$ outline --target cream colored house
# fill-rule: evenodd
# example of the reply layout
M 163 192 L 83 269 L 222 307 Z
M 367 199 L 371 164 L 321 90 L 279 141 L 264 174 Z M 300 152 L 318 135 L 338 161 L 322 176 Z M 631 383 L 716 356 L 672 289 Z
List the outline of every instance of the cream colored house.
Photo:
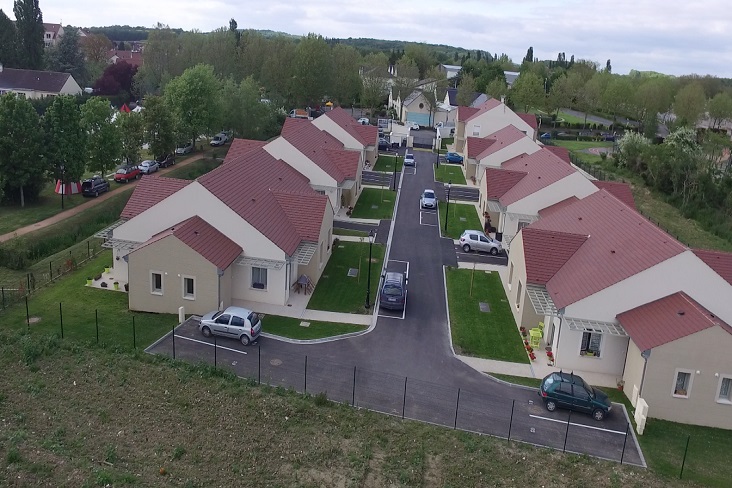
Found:
M 486 167 L 499 167 L 506 161 L 523 154 L 533 154 L 542 148 L 536 142 L 515 126 L 510 124 L 485 137 L 467 137 L 464 151 L 466 163 L 464 167 L 466 178 L 470 179 L 475 178 L 479 183 L 485 172 Z
M 378 155 L 378 128 L 371 125 L 364 125 L 360 124 L 345 110 L 339 107 L 336 107 L 317 118 L 312 121 L 312 124 L 319 129 L 326 132 L 341 142 L 346 149 L 358 151 L 361 155 L 361 162 L 369 161 L 374 165 Z M 360 174 L 357 179 L 360 185 Z
M 15 93 L 23 97 L 31 99 L 36 99 L 43 98 L 47 96 L 68 95 L 76 95 L 81 94 L 82 90 L 71 74 L 57 72 L 4 68 L 0 63 L 0 95 L 7 93 Z
M 253 145 L 249 151 L 193 181 L 147 176 L 139 183 L 121 215 L 123 220 L 110 231 L 106 245 L 113 248 L 115 277 L 130 284 L 130 309 L 174 313 L 183 305 L 187 311 L 210 310 L 241 300 L 279 305 L 287 304 L 293 285 L 302 274 L 308 276 L 313 283 L 317 282 L 331 253 L 333 210 L 328 199 L 314 191 L 306 177 L 287 164 L 274 158 L 261 148 Z M 234 249 L 242 249 L 232 262 L 228 262 Z
M 64 29 L 61 24 L 43 23 L 44 29 L 44 43 L 45 47 L 54 47 L 58 45 L 60 41 L 64 34 Z
M 463 155 L 467 137 L 483 138 L 509 125 L 513 125 L 530 138 L 536 141 L 538 129 L 538 124 L 536 118 L 533 114 L 527 114 L 515 113 L 501 101 L 491 98 L 478 107 L 458 107 L 455 141 L 455 149 Z

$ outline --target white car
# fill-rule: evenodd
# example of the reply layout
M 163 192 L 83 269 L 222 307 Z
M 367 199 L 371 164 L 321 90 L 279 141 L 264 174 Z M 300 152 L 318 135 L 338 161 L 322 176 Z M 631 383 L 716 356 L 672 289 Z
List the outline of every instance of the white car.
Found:
M 416 165 L 414 155 L 413 153 L 406 153 L 404 157 L 404 161 L 403 162 L 404 166 L 414 166 Z
M 193 142 L 184 142 L 179 144 L 176 148 L 175 153 L 178 155 L 183 155 L 188 154 L 192 152 L 194 148 L 194 146 Z
M 222 146 L 228 141 L 228 137 L 226 133 L 222 132 L 213 137 L 209 144 L 212 146 Z
M 487 252 L 494 256 L 499 254 L 503 251 L 501 242 L 486 236 L 484 232 L 477 230 L 465 230 L 459 238 L 460 245 L 465 253 L 472 251 L 480 251 Z
M 237 339 L 245 346 L 256 340 L 259 336 L 262 326 L 262 322 L 257 314 L 248 309 L 234 306 L 230 306 L 224 310 L 211 312 L 203 316 L 200 323 L 199 328 L 204 337 L 209 337 L 215 335 Z
M 430 189 L 425 189 L 422 194 L 420 200 L 420 208 L 425 209 L 433 209 L 437 208 L 437 201 L 434 190 Z
M 364 117 L 360 118 L 359 118 L 357 122 L 362 125 L 370 125 L 370 121 L 368 118 Z
M 142 174 L 148 175 L 152 173 L 157 172 L 159 168 L 158 162 L 153 160 L 143 160 L 138 167 Z
M 415 122 L 414 122 L 409 121 L 405 122 L 405 127 L 406 127 L 411 130 L 420 130 L 420 126 Z

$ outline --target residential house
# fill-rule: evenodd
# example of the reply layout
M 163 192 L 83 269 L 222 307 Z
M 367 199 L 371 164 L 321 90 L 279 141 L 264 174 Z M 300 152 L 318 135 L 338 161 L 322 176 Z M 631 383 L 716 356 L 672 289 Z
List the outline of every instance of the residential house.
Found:
M 281 135 L 266 144 L 263 149 L 275 158 L 285 162 L 307 178 L 313 189 L 322 194 L 327 195 L 334 209 L 354 205 L 361 190 L 361 177 L 364 161 L 362 153 L 357 150 L 349 150 L 335 137 L 328 132 L 320 129 L 311 121 L 306 119 L 286 118 Z
M 346 149 L 358 151 L 361 155 L 361 160 L 364 162 L 368 161 L 374 164 L 378 156 L 378 128 L 371 125 L 364 125 L 360 124 L 345 110 L 339 107 L 336 107 L 313 120 L 312 124 L 319 129 L 328 133 L 342 143 Z M 360 175 L 356 178 L 360 185 Z
M 535 141 L 513 125 L 508 125 L 485 137 L 467 137 L 465 148 L 465 176 L 469 179 L 475 179 L 478 183 L 482 179 L 485 168 L 489 166 L 498 167 L 506 161 L 522 154 L 532 154 L 542 149 Z
M 532 139 L 536 140 L 538 128 L 536 117 L 532 114 L 517 114 L 507 107 L 504 102 L 491 98 L 478 107 L 458 107 L 455 140 L 455 151 L 464 153 L 466 138 L 471 137 L 483 138 L 509 125 L 513 125 Z
M 34 99 L 65 94 L 72 95 L 79 95 L 82 91 L 80 87 L 73 77 L 68 73 L 5 68 L 0 63 L 0 95 L 6 93 L 12 92 L 27 98 Z
M 138 67 L 142 66 L 144 63 L 142 52 L 138 51 L 125 51 L 113 49 L 108 51 L 108 64 L 115 64 L 119 61 L 124 61 L 133 66 Z
M 451 65 L 439 64 L 438 67 L 439 71 L 445 74 L 445 75 L 448 80 L 454 78 L 458 75 L 462 68 L 462 66 L 458 65 Z
M 121 216 L 122 220 L 106 233 L 106 246 L 114 249 L 114 274 L 120 281 L 129 283 L 129 309 L 174 314 L 181 305 L 189 313 L 201 314 L 240 301 L 285 305 L 298 278 L 304 275 L 317 282 L 331 253 L 333 210 L 328 198 L 314 191 L 306 177 L 287 164 L 273 157 L 261 147 L 250 145 L 238 158 L 229 159 L 219 167 L 193 181 L 147 176 L 137 185 Z
M 64 34 L 64 29 L 61 24 L 43 23 L 44 27 L 44 43 L 45 47 L 54 47 L 58 45 L 60 41 Z
M 510 88 L 511 88 L 520 74 L 520 72 L 510 71 L 504 71 L 504 75 L 506 83 L 509 89 Z

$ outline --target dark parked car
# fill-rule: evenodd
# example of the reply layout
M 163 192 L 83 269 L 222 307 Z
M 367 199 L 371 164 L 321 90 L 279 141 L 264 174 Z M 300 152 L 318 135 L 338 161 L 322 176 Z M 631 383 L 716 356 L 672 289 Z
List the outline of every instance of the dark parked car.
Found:
M 129 182 L 130 180 L 139 179 L 142 174 L 138 166 L 134 165 L 125 165 L 119 167 L 115 173 L 114 178 L 115 182 Z
M 612 407 L 607 395 L 603 392 L 589 385 L 580 377 L 572 373 L 556 372 L 550 374 L 543 379 L 538 393 L 543 399 L 548 411 L 553 412 L 559 407 L 591 414 L 596 421 L 602 421 L 610 411 Z
M 388 141 L 384 138 L 379 138 L 378 145 L 378 150 L 381 151 L 388 151 L 390 147 L 390 145 Z
M 170 166 L 175 165 L 175 155 L 171 153 L 172 154 L 165 154 L 157 158 L 156 159 L 157 162 L 160 168 L 165 168 Z
M 97 197 L 101 193 L 109 191 L 110 187 L 109 183 L 106 179 L 98 175 L 92 177 L 83 181 L 81 187 L 83 196 L 92 196 Z
M 551 139 L 551 134 L 547 132 L 540 135 L 540 139 Z
M 403 311 L 405 307 L 407 290 L 406 289 L 407 279 L 403 273 L 395 272 L 387 272 L 384 276 L 379 298 L 379 305 L 381 308 L 400 311 Z

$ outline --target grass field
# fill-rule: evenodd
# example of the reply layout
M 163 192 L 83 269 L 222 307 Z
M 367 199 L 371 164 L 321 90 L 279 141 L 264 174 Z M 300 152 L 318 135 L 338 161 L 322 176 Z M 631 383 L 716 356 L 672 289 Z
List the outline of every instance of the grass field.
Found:
M 435 167 L 435 181 L 446 183 L 452 181 L 452 183 L 465 185 L 466 181 L 460 165 L 450 164 L 440 164 L 439 167 Z
M 44 220 L 66 210 L 91 200 L 79 194 L 64 196 L 64 209 L 61 208 L 61 196 L 55 193 L 55 182 L 50 182 L 45 186 L 36 202 L 26 202 L 26 206 L 21 208 L 19 204 L 5 204 L 0 207 L 0 234 L 8 233 L 25 226 Z
M 293 339 L 305 340 L 306 339 L 318 339 L 362 331 L 367 327 L 359 325 L 317 321 L 305 321 L 309 324 L 306 326 L 301 325 L 304 321 L 299 319 L 288 317 L 270 315 L 266 315 L 262 321 L 263 325 L 263 332 Z
M 375 188 L 364 188 L 361 193 L 350 217 L 356 218 L 377 219 L 392 219 L 396 196 L 396 193 L 388 188 L 381 189 Z
M 396 171 L 398 172 L 402 171 L 403 165 L 403 157 L 391 156 L 383 155 L 379 155 L 376 163 L 373 168 L 374 171 L 390 172 L 394 172 L 394 165 L 396 160 Z
M 447 232 L 445 232 L 445 225 L 446 213 L 448 206 L 446 202 L 439 201 L 438 207 L 440 231 L 443 236 L 458 239 L 464 230 L 482 229 L 475 205 L 465 204 L 458 204 L 451 201 L 449 205 L 449 217 L 447 220 Z
M 333 232 L 334 235 L 350 236 L 359 237 L 368 237 L 368 232 L 364 231 L 350 229 L 346 229 L 334 227 Z
M 456 353 L 476 357 L 528 364 L 529 360 L 500 280 L 498 273 L 489 273 L 463 269 L 447 268 L 446 274 L 450 323 L 453 343 Z M 479 302 L 489 303 L 490 312 L 480 312 Z
M 576 141 L 558 140 L 558 139 L 552 141 L 555 146 L 565 147 L 566 148 L 573 152 L 591 148 L 597 148 L 601 147 L 612 148 L 614 143 L 605 141 Z M 584 154 L 589 156 L 591 154 Z
M 174 167 L 164 175 L 167 177 L 192 180 L 209 172 L 222 164 L 222 160 L 208 158 L 195 161 L 185 166 L 179 167 Z
M 341 242 L 334 248 L 332 254 L 308 304 L 309 309 L 349 313 L 370 313 L 365 308 L 366 290 L 368 271 L 369 243 Z M 372 249 L 370 301 L 372 305 L 376 301 L 378 286 L 385 250 L 383 246 L 374 244 Z M 348 271 L 352 268 L 359 270 L 357 277 L 348 277 Z

